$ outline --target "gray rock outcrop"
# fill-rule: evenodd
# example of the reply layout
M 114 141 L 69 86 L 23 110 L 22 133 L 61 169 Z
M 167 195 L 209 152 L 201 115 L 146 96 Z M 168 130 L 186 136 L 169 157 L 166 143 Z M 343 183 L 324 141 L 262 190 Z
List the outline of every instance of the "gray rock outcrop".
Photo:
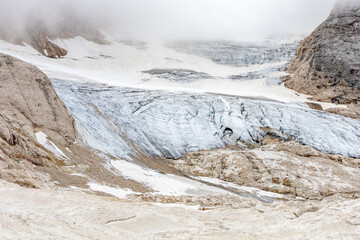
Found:
M 297 52 L 296 58 L 289 66 L 288 71 L 293 74 L 292 78 L 286 81 L 285 85 L 290 88 L 302 93 L 313 95 L 315 100 L 344 104 L 354 104 L 356 105 L 360 103 L 360 1 L 356 0 L 348 0 L 344 1 L 339 1 L 335 6 L 327 20 L 323 23 L 302 42 Z

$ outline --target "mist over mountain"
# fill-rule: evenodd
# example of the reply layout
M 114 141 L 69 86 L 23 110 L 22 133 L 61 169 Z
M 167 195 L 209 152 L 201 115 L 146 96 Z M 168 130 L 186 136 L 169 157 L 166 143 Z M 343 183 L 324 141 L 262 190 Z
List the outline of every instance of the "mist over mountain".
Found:
M 0 0 L 0 27 L 1 35 L 11 39 L 23 38 L 24 34 L 29 34 L 33 28 L 40 28 L 49 35 L 65 35 L 70 36 L 82 33 L 91 33 L 98 29 L 102 29 L 113 34 L 148 39 L 194 39 L 217 40 L 236 40 L 265 38 L 273 35 L 292 34 L 308 34 L 326 18 L 334 4 L 335 0 L 292 0 L 288 1 L 272 0 L 256 0 L 250 1 L 240 0 L 200 0 L 192 1 L 188 0 L 178 1 L 153 0 L 149 1 L 141 0 L 122 0 L 118 1 L 112 0 L 79 0 L 75 1 L 65 0 L 56 0 L 52 1 L 42 0 Z
M 0 239 L 174 239 L 214 240 L 219 239 L 360 239 L 360 0 L 0 0 Z

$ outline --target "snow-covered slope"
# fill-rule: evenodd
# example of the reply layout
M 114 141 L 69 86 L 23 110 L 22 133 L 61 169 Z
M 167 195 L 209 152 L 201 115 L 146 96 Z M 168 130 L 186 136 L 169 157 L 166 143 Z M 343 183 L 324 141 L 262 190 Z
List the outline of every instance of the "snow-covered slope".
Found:
M 247 44 L 235 43 L 234 49 L 227 49 L 237 54 L 229 60 L 226 56 L 207 53 L 208 49 L 204 49 L 204 55 L 199 53 L 185 48 L 181 50 L 178 46 L 173 49 L 157 44 L 148 44 L 136 42 L 120 41 L 109 38 L 110 45 L 101 45 L 78 37 L 71 39 L 58 39 L 53 42 L 68 51 L 68 55 L 60 59 L 50 59 L 43 56 L 28 45 L 22 46 L 12 44 L 0 40 L 0 51 L 31 63 L 37 66 L 51 78 L 65 79 L 79 81 L 88 81 L 108 84 L 114 86 L 139 88 L 153 90 L 187 91 L 196 92 L 210 92 L 240 96 L 263 97 L 286 102 L 301 101 L 308 101 L 305 95 L 301 95 L 278 84 L 280 77 L 288 75 L 283 71 L 285 65 L 290 61 L 291 53 L 281 54 L 280 51 L 294 51 L 297 45 L 297 40 L 291 40 L 290 43 L 280 44 L 259 43 L 250 48 L 262 54 L 252 54 Z M 181 78 L 174 78 L 174 70 L 181 76 L 198 74 L 202 77 L 194 81 L 181 81 Z M 166 75 L 151 74 L 150 70 L 159 69 L 170 73 Z M 243 61 L 245 63 L 238 66 L 233 62 Z M 326 108 L 334 106 L 330 104 L 322 104 Z M 253 59 L 249 62 L 243 60 L 247 57 Z M 222 46 L 228 43 L 218 43 Z M 222 51 L 223 47 L 215 50 Z M 224 60 L 219 62 L 219 58 Z

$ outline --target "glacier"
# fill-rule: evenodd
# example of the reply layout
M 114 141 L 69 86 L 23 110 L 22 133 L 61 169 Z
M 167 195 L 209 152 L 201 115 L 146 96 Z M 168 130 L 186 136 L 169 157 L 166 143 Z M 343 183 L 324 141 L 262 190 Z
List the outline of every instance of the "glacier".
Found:
M 142 154 L 152 157 L 159 157 L 177 159 L 183 157 L 186 152 L 217 148 L 244 143 L 251 144 L 260 144 L 267 134 L 268 129 L 273 129 L 280 138 L 291 139 L 324 152 L 353 157 L 360 157 L 360 122 L 355 120 L 325 112 L 311 109 L 302 103 L 286 103 L 258 98 L 248 98 L 205 93 L 195 93 L 160 91 L 152 91 L 140 89 L 115 87 L 94 83 L 83 83 L 56 79 L 51 80 L 57 93 L 67 106 L 69 111 L 76 120 L 77 128 L 83 143 L 93 149 L 121 158 L 131 160 L 135 156 Z
M 69 50 L 68 56 L 55 60 L 41 56 L 28 46 L 20 46 L 0 41 L 0 47 L 6 52 L 36 65 L 49 76 L 58 95 L 66 105 L 70 113 L 74 117 L 78 136 L 77 142 L 91 150 L 105 159 L 105 168 L 120 176 L 140 183 L 157 193 L 174 195 L 185 194 L 197 195 L 223 192 L 239 194 L 271 202 L 272 198 L 262 197 L 261 193 L 230 189 L 222 184 L 196 179 L 192 176 L 171 174 L 167 172 L 170 159 L 179 159 L 189 152 L 236 146 L 261 146 L 263 140 L 269 136 L 287 140 L 294 140 L 327 153 L 341 154 L 345 156 L 360 157 L 360 122 L 352 119 L 309 108 L 306 102 L 318 103 L 325 109 L 335 107 L 347 107 L 309 100 L 307 96 L 286 88 L 282 83 L 282 77 L 289 75 L 284 71 L 295 51 L 298 41 L 253 44 L 235 43 L 202 43 L 202 47 L 191 42 L 190 47 L 178 46 L 167 47 L 149 44 L 140 47 L 121 42 L 113 41 L 108 45 L 99 45 L 79 37 L 72 39 L 60 39 L 54 40 L 58 45 Z M 125 196 L 133 192 L 89 179 L 88 187 L 119 196 Z M 196 190 L 186 185 L 179 186 L 180 181 L 196 186 Z

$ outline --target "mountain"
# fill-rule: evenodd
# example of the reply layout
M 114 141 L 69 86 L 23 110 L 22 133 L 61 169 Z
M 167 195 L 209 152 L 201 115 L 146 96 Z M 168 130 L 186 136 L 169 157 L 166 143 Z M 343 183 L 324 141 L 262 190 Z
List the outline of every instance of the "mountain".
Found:
M 27 171 L 32 168 L 31 165 L 50 167 L 63 165 L 67 157 L 47 139 L 48 137 L 60 146 L 66 146 L 75 141 L 76 135 L 73 118 L 69 114 L 64 104 L 58 97 L 54 90 L 50 81 L 39 69 L 34 66 L 7 55 L 0 54 L 0 79 L 1 83 L 0 94 L 0 125 L 1 159 L 5 160 L 8 166 L 2 169 L 2 178 L 8 179 L 26 185 L 37 186 L 30 180 L 23 179 L 16 174 L 16 167 L 21 171 Z M 39 143 L 39 136 L 44 143 L 54 150 L 54 154 Z M 28 173 L 30 179 L 33 174 Z
M 340 1 L 336 4 L 329 17 L 303 41 L 297 51 L 295 60 L 291 62 L 287 71 L 294 75 L 284 84 L 288 87 L 302 93 L 313 95 L 316 100 L 335 103 L 348 104 L 352 105 L 352 111 L 339 110 L 339 112 L 352 117 L 359 117 L 360 91 L 360 44 L 360 2 L 355 0 L 347 0 L 345 1 Z
M 58 13 L 54 13 L 56 21 L 49 19 L 49 20 L 41 18 L 42 14 L 35 9 L 35 8 L 30 16 L 19 16 L 17 17 L 10 14 L 11 17 L 7 16 L 4 16 L 0 25 L 0 38 L 7 41 L 20 45 L 29 45 L 39 52 L 42 55 L 51 58 L 60 58 L 66 56 L 68 52 L 67 50 L 57 45 L 53 40 L 58 39 L 63 39 L 72 38 L 80 36 L 91 41 L 101 44 L 106 44 L 103 34 L 95 27 L 88 24 L 87 20 L 76 16 L 76 14 L 71 11 L 64 9 L 57 9 Z M 13 28 L 8 28 L 9 24 L 13 26 Z M 41 16 L 36 16 L 37 13 Z
M 303 41 L 295 58 L 295 51 L 300 42 L 298 38 L 269 39 L 263 42 L 175 42 L 162 44 L 123 39 L 80 25 L 74 25 L 70 18 L 55 26 L 30 21 L 25 31 L 15 37 L 0 30 L 0 159 L 0 239 L 32 239 L 38 236 L 48 239 L 192 239 L 343 239 L 360 239 L 360 123 L 357 119 L 358 93 L 357 68 L 357 42 L 358 4 L 354 1 L 348 1 L 344 4 L 337 4 L 328 19 L 313 34 Z

